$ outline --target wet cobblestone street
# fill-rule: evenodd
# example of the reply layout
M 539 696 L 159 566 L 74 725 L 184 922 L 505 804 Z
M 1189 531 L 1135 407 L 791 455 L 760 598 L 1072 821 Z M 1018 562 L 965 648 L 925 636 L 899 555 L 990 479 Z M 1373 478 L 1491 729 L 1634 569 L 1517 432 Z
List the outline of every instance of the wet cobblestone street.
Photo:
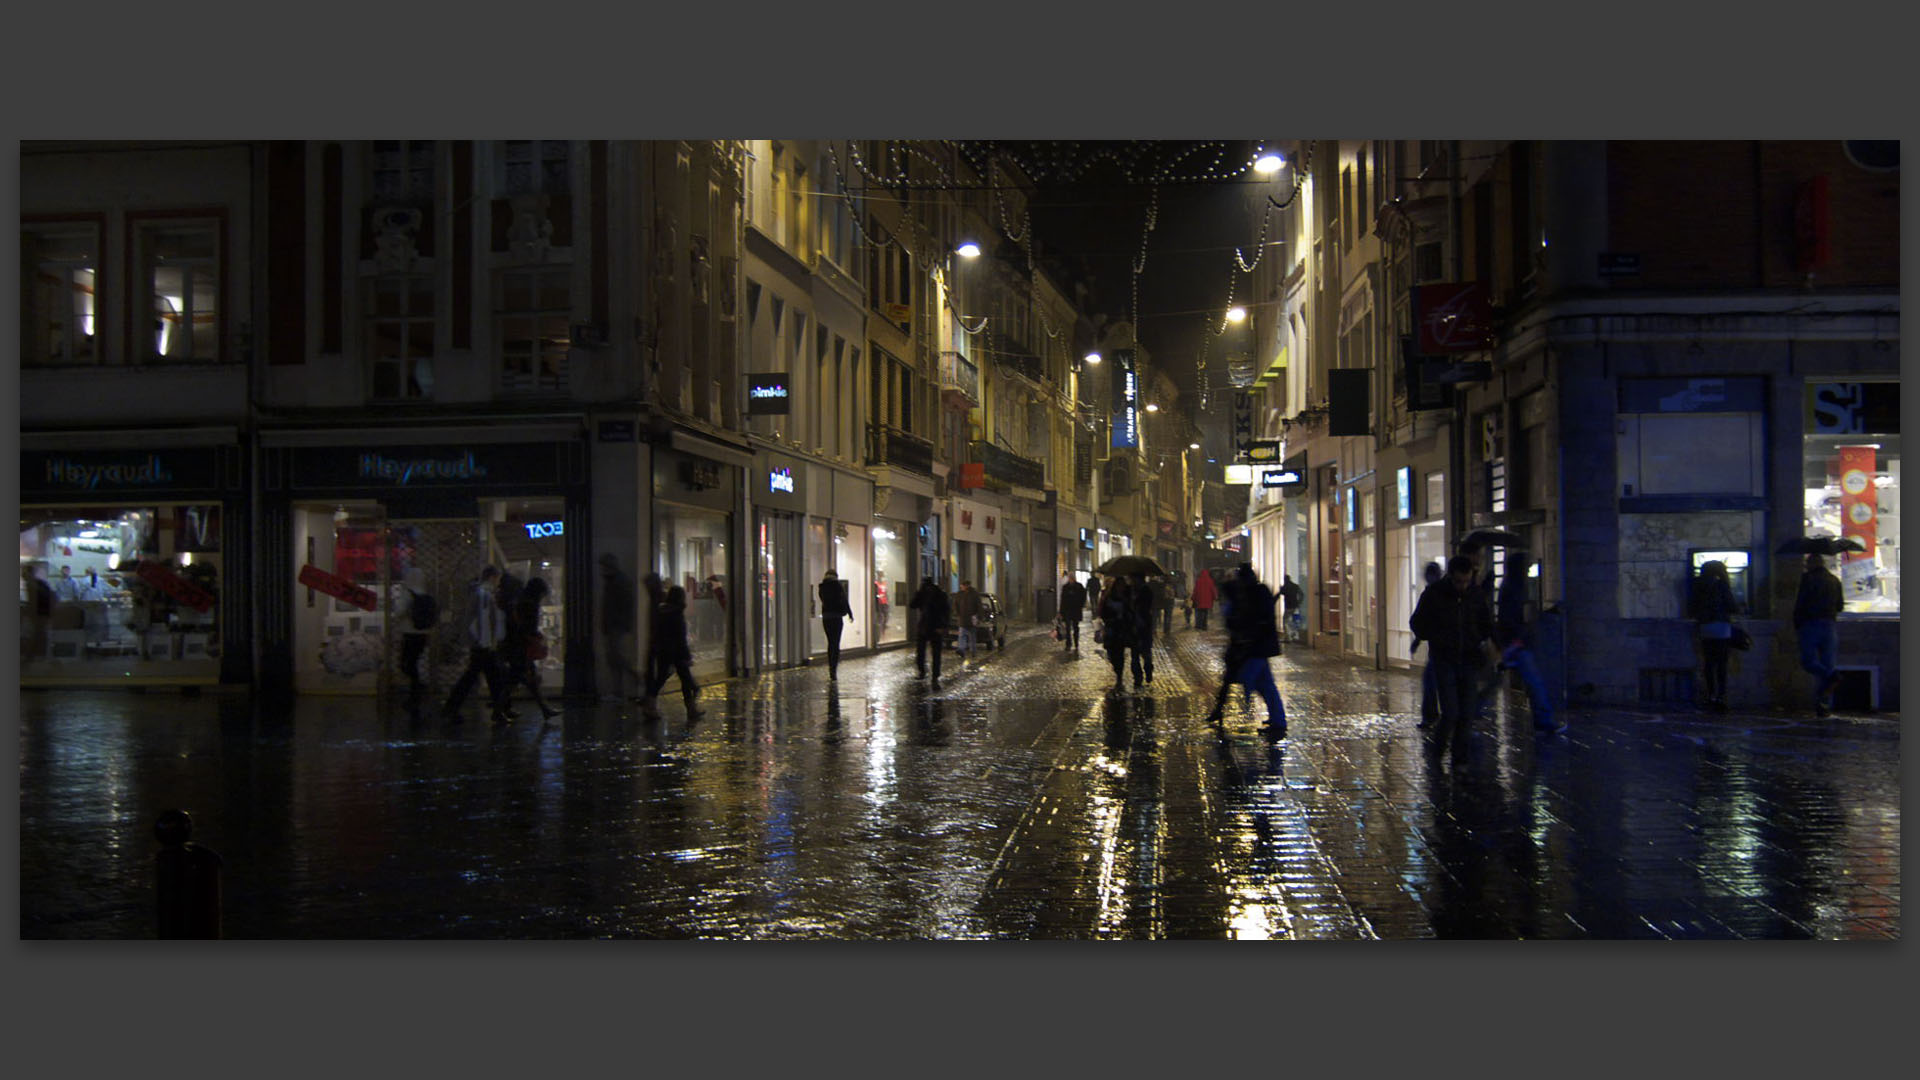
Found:
M 573 704 L 558 721 L 491 726 L 475 711 L 462 724 L 348 698 L 307 698 L 275 716 L 236 696 L 34 691 L 20 695 L 21 937 L 132 938 L 153 936 L 154 817 L 169 806 L 192 813 L 196 839 L 225 858 L 225 936 L 232 938 L 1681 938 L 1893 939 L 1900 928 L 1899 718 L 1572 711 L 1564 735 L 1535 735 L 1520 698 L 1503 703 L 1465 746 L 1436 746 L 1416 728 L 1418 681 L 1297 648 L 1274 662 L 1291 723 L 1287 739 L 1269 743 L 1236 694 L 1223 726 L 1206 724 L 1223 635 L 1180 629 L 1160 639 L 1157 678 L 1140 693 L 1110 694 L 1111 670 L 1092 645 L 1077 659 L 1033 629 L 931 689 L 902 650 L 845 660 L 837 683 L 819 665 L 708 688 L 705 718 L 691 724 L 670 688 L 658 722 L 612 704 Z

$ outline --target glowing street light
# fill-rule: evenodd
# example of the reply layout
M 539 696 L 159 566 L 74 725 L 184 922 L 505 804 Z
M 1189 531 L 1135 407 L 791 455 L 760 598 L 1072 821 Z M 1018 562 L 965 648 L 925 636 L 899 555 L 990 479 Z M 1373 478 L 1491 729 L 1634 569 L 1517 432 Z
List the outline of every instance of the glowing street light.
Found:
M 1150 413 L 1159 411 L 1159 406 L 1155 403 L 1150 403 L 1145 406 L 1145 411 L 1150 412 Z
M 1270 175 L 1278 171 L 1285 164 L 1282 156 L 1275 152 L 1267 152 L 1259 157 L 1255 162 L 1253 167 L 1255 172 L 1261 175 Z
M 1244 307 L 1236 305 L 1226 312 L 1226 317 L 1229 322 L 1235 323 L 1239 323 L 1245 320 L 1247 313 Z
M 981 249 L 977 243 L 970 240 L 962 243 L 956 249 L 956 253 L 965 258 L 970 259 L 978 257 L 981 253 Z
M 1091 351 L 1085 355 L 1084 362 L 1089 365 L 1097 365 L 1101 363 L 1102 357 L 1100 353 L 1096 351 Z

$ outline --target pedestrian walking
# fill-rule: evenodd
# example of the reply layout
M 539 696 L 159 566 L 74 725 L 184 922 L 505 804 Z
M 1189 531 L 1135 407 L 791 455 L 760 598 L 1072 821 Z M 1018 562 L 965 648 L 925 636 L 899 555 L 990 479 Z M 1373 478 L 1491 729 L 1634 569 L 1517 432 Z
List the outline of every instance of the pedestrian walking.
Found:
M 1724 712 L 1727 708 L 1727 676 L 1734 628 L 1732 620 L 1739 607 L 1732 592 L 1727 568 L 1721 560 L 1711 560 L 1702 565 L 1691 586 L 1689 600 L 1689 615 L 1695 622 L 1702 658 L 1704 692 L 1703 703 L 1708 709 Z
M 1837 619 L 1845 604 L 1839 579 L 1826 569 L 1824 559 L 1819 554 L 1808 554 L 1796 597 L 1793 619 L 1798 639 L 1801 666 L 1812 678 L 1815 713 L 1820 716 L 1828 716 L 1831 706 L 1831 695 L 1840 680 L 1836 669 L 1838 648 Z
M 1079 652 L 1080 626 L 1087 601 L 1087 588 L 1076 580 L 1073 574 L 1069 573 L 1060 589 L 1060 618 L 1062 622 L 1063 651 Z
M 1283 602 L 1288 639 L 1296 641 L 1303 639 L 1305 630 L 1304 591 L 1289 575 L 1283 575 L 1283 584 L 1279 592 L 1280 597 Z
M 622 703 L 639 694 L 643 680 L 633 661 L 633 636 L 637 627 L 636 592 L 632 579 L 623 572 L 615 555 L 608 551 L 599 557 L 602 579 L 600 625 L 606 662 L 611 675 L 612 697 Z
M 1495 623 L 1496 643 L 1501 649 L 1500 666 L 1518 674 L 1528 697 L 1533 723 L 1536 729 L 1556 733 L 1565 729 L 1565 722 L 1557 718 L 1554 706 L 1531 649 L 1531 626 L 1526 614 L 1528 583 L 1533 562 L 1523 550 L 1509 549 L 1506 556 L 1507 571 L 1500 591 L 1498 611 Z
M 657 716 L 657 698 L 669 675 L 678 675 L 684 703 L 689 721 L 700 719 L 705 713 L 696 706 L 700 689 L 691 671 L 692 651 L 689 643 L 687 617 L 688 597 L 684 586 L 674 586 L 665 590 L 654 621 L 655 635 L 649 651 L 657 660 L 651 664 L 645 698 L 648 715 Z
M 1181 611 L 1184 627 L 1193 628 L 1193 608 L 1191 602 L 1191 588 L 1187 582 L 1185 571 L 1176 571 L 1170 586 L 1174 600 L 1176 600 Z
M 662 628 L 662 613 L 667 602 L 668 588 L 660 574 L 650 572 L 642 578 L 648 622 L 645 661 L 641 674 L 641 683 L 636 699 L 648 714 L 657 715 L 653 695 L 653 687 L 664 684 L 670 673 L 671 665 L 665 658 L 667 654 L 666 643 Z
M 1499 651 L 1489 640 L 1489 646 L 1485 649 L 1476 668 L 1474 698 L 1475 716 L 1484 719 L 1489 715 L 1494 694 L 1499 682 Z M 1488 554 L 1485 546 L 1476 540 L 1468 539 L 1459 544 L 1458 553 L 1468 558 L 1473 566 L 1472 587 L 1480 593 L 1480 602 L 1490 611 L 1494 611 L 1495 597 L 1491 571 L 1487 564 Z
M 1422 675 L 1421 726 L 1430 726 L 1439 719 L 1438 699 L 1436 687 L 1437 667 L 1432 661 L 1432 651 L 1429 647 L 1428 662 L 1424 667 Z M 1445 578 L 1446 572 L 1439 562 L 1431 561 L 1424 567 L 1423 574 L 1425 585 L 1429 587 Z M 1410 653 L 1418 651 L 1423 639 L 1415 632 L 1410 647 Z
M 1090 573 L 1087 584 L 1088 594 L 1088 608 L 1092 618 L 1097 619 L 1101 608 L 1103 588 L 1105 584 L 1099 575 Z
M 962 657 L 963 667 L 968 663 L 975 641 L 975 623 L 981 608 L 980 597 L 969 580 L 962 580 L 959 591 L 951 597 L 951 614 L 957 629 L 957 648 Z
M 1203 569 L 1197 573 L 1190 595 L 1190 601 L 1194 616 L 1194 625 L 1197 630 L 1204 631 L 1208 629 L 1209 616 L 1217 601 L 1217 590 L 1213 575 L 1210 571 Z
M 1259 581 L 1250 564 L 1241 564 L 1225 591 L 1225 622 L 1229 637 L 1224 656 L 1222 680 L 1207 722 L 1220 723 L 1231 687 L 1241 686 L 1249 708 L 1256 692 L 1266 705 L 1267 715 L 1262 727 L 1275 739 L 1285 736 L 1287 729 L 1285 709 L 1271 671 L 1270 658 L 1281 654 L 1280 633 L 1276 620 L 1275 599 L 1270 589 Z
M 501 649 L 507 674 L 501 688 L 495 721 L 504 722 L 513 718 L 505 708 L 515 687 L 524 685 L 545 719 L 551 719 L 563 711 L 549 706 L 544 699 L 540 687 L 539 662 L 548 656 L 548 646 L 540 627 L 540 608 L 549 592 L 549 587 L 544 578 L 532 577 L 520 590 L 507 614 L 505 635 L 502 640 Z
M 1172 630 L 1172 619 L 1174 608 L 1174 593 L 1170 582 L 1165 576 L 1157 576 L 1150 582 L 1150 589 L 1154 610 L 1158 613 L 1161 634 L 1171 635 Z
M 913 615 L 916 638 L 916 668 L 919 677 L 926 677 L 929 650 L 932 656 L 932 686 L 938 688 L 945 641 L 951 618 L 948 595 L 936 584 L 931 576 L 925 576 L 908 606 Z
M 1114 693 L 1124 689 L 1125 679 L 1126 652 L 1133 642 L 1136 631 L 1136 617 L 1128 583 L 1123 579 L 1116 578 L 1114 582 L 1101 591 L 1101 599 L 1096 614 L 1102 624 L 1098 635 L 1115 675 Z
M 842 620 L 852 621 L 852 614 L 845 586 L 833 568 L 827 568 L 818 587 L 818 593 L 824 634 L 826 638 L 830 681 L 837 680 L 837 669 L 840 657 L 843 627 Z
M 496 567 L 486 566 L 470 591 L 469 603 L 470 613 L 466 626 L 469 648 L 468 664 L 452 688 L 442 711 L 448 719 L 460 720 L 460 710 L 475 681 L 484 677 L 494 718 L 500 720 L 505 705 L 503 692 L 504 678 L 498 653 L 505 635 L 505 617 L 498 604 L 498 589 L 501 573 Z
M 1470 557 L 1458 554 L 1449 560 L 1446 577 L 1423 590 L 1410 620 L 1411 631 L 1425 641 L 1429 650 L 1429 663 L 1435 667 L 1440 719 L 1436 725 L 1422 724 L 1443 731 L 1450 729 L 1457 738 L 1464 738 L 1476 713 L 1476 699 L 1485 647 L 1492 633 L 1492 614 L 1484 601 L 1484 595 L 1474 584 L 1474 565 Z
M 1154 674 L 1153 655 L 1157 597 L 1153 587 L 1143 575 L 1135 575 L 1127 584 L 1129 606 L 1133 615 L 1133 638 L 1129 646 L 1132 654 L 1131 663 L 1134 690 L 1138 691 L 1145 685 L 1150 685 Z
M 400 665 L 410 685 L 406 705 L 410 712 L 418 713 L 423 691 L 421 664 L 429 643 L 431 633 L 439 618 L 438 601 L 427 591 L 425 573 L 420 567 L 411 567 L 402 578 L 408 602 L 405 617 L 407 621 L 402 632 Z

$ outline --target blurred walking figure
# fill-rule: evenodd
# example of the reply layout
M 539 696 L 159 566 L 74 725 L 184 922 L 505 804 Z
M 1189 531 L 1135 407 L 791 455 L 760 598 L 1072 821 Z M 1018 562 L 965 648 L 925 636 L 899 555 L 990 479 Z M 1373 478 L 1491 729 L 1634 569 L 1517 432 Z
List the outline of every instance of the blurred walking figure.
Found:
M 1133 639 L 1131 643 L 1133 684 L 1136 691 L 1152 682 L 1154 672 L 1153 661 L 1153 650 L 1156 615 L 1157 593 L 1144 576 L 1135 574 L 1127 584 L 1129 605 L 1133 614 Z
M 1714 560 L 1703 563 L 1690 591 L 1689 615 L 1696 622 L 1703 662 L 1704 706 L 1715 711 L 1726 711 L 1728 666 L 1733 634 L 1732 618 L 1738 612 L 1738 603 L 1731 590 L 1729 574 L 1723 561 Z
M 1154 577 L 1150 584 L 1150 593 L 1153 603 L 1153 610 L 1158 612 L 1161 633 L 1170 635 L 1172 631 L 1172 619 L 1174 608 L 1174 595 L 1171 582 L 1165 577 Z
M 1526 616 L 1527 583 L 1533 562 L 1523 550 L 1509 548 L 1506 557 L 1506 574 L 1500 590 L 1498 611 L 1495 624 L 1496 644 L 1501 649 L 1500 666 L 1517 672 L 1527 692 L 1534 726 L 1542 731 L 1559 732 L 1566 728 L 1564 721 L 1558 720 L 1544 680 L 1539 671 L 1530 647 L 1531 629 Z
M 646 708 L 650 715 L 657 715 L 657 697 L 670 674 L 678 674 L 688 720 L 697 720 L 705 714 L 697 708 L 699 688 L 691 672 L 692 652 L 688 641 L 687 592 L 682 586 L 673 586 L 666 591 L 657 611 L 654 627 L 655 636 L 649 653 L 655 658 L 650 668 L 645 695 Z
M 431 632 L 438 620 L 439 613 L 437 601 L 427 590 L 425 572 L 417 566 L 406 571 L 402 581 L 408 597 L 407 624 L 402 633 L 401 667 L 410 684 L 406 704 L 410 712 L 418 713 L 423 691 L 421 662 L 428 646 Z
M 1289 575 L 1283 575 L 1283 584 L 1279 592 L 1283 602 L 1287 633 L 1290 640 L 1298 641 L 1304 639 L 1306 624 L 1304 608 L 1304 591 Z
M 1492 632 L 1492 614 L 1484 600 L 1484 595 L 1474 584 L 1474 563 L 1468 556 L 1456 555 L 1449 560 L 1446 577 L 1424 589 L 1409 622 L 1413 633 L 1428 643 L 1430 664 L 1435 668 L 1441 730 L 1450 729 L 1457 738 L 1465 738 L 1475 714 L 1485 647 Z
M 1812 676 L 1815 711 L 1818 716 L 1829 715 L 1832 692 L 1840 680 L 1836 669 L 1838 645 L 1837 620 L 1844 603 L 1840 582 L 1825 566 L 1822 556 L 1810 553 L 1805 560 L 1805 570 L 1800 582 L 1792 618 L 1798 635 L 1801 667 Z
M 1285 709 L 1271 671 L 1270 658 L 1281 654 L 1280 635 L 1275 609 L 1275 599 L 1270 589 L 1259 581 L 1250 564 L 1241 564 L 1224 590 L 1226 627 L 1230 636 L 1225 651 L 1222 681 L 1207 721 L 1220 723 L 1231 687 L 1242 686 L 1248 707 L 1256 692 L 1266 705 L 1267 715 L 1263 727 L 1273 739 L 1285 736 L 1287 729 Z
M 502 722 L 513 718 L 506 710 L 513 688 L 523 684 L 544 717 L 550 719 L 560 714 L 561 710 L 548 705 L 541 694 L 538 662 L 548 655 L 546 640 L 540 630 L 540 608 L 550 590 L 545 578 L 533 577 L 520 589 L 506 620 L 506 631 L 501 647 L 507 670 L 507 677 L 501 689 L 495 719 Z
M 1060 591 L 1060 617 L 1063 624 L 1062 629 L 1063 650 L 1078 652 L 1079 647 L 1081 623 L 1087 599 L 1087 589 L 1070 574 L 1066 578 Z
M 1125 688 L 1124 676 L 1127 650 L 1134 644 L 1136 619 L 1131 596 L 1131 586 L 1123 579 L 1116 578 L 1102 593 L 1097 615 L 1101 622 L 1100 639 L 1116 679 L 1111 690 L 1117 692 Z
M 842 618 L 852 622 L 852 614 L 848 600 L 845 584 L 839 580 L 836 570 L 828 567 L 818 588 L 823 627 L 827 643 L 830 680 L 837 680 L 837 669 L 841 653 Z
M 951 597 L 951 614 L 957 629 L 957 648 L 962 658 L 963 666 L 968 663 L 975 641 L 975 622 L 980 610 L 980 598 L 970 581 L 962 580 L 960 590 Z
M 1212 572 L 1203 569 L 1197 574 L 1190 595 L 1195 628 L 1202 631 L 1207 631 L 1210 613 L 1217 601 L 1217 591 Z
M 928 653 L 932 653 L 932 686 L 938 687 L 947 631 L 950 624 L 950 604 L 947 594 L 936 584 L 931 576 L 925 576 L 908 606 L 913 615 L 917 643 L 915 656 L 918 677 L 926 677 Z
M 1421 718 L 1418 727 L 1431 727 L 1439 718 L 1438 699 L 1436 686 L 1437 668 L 1432 661 L 1432 651 L 1429 647 L 1429 660 L 1423 669 L 1422 684 Z M 1436 561 L 1427 563 L 1423 571 L 1426 586 L 1431 586 L 1445 578 L 1447 571 Z M 1416 632 L 1410 646 L 1410 653 L 1418 650 L 1422 640 Z
M 633 581 L 619 568 L 618 560 L 611 552 L 602 554 L 599 561 L 602 573 L 601 626 L 606 660 L 612 676 L 612 695 L 616 701 L 625 702 L 641 688 L 641 678 L 631 658 L 632 638 L 637 626 L 635 589 Z
M 505 617 L 498 604 L 498 586 L 500 572 L 496 567 L 486 566 L 470 592 L 471 613 L 467 626 L 469 657 L 467 666 L 451 690 L 442 712 L 449 719 L 459 719 L 461 706 L 476 680 L 484 676 L 495 719 L 500 719 L 504 709 L 504 675 L 500 668 L 498 651 L 505 636 Z
M 648 621 L 646 655 L 636 699 L 649 714 L 654 714 L 653 688 L 664 683 L 670 672 L 670 665 L 664 662 L 663 641 L 661 625 L 662 613 L 667 600 L 667 586 L 659 574 L 650 572 L 643 577 L 642 585 L 646 595 L 646 610 Z

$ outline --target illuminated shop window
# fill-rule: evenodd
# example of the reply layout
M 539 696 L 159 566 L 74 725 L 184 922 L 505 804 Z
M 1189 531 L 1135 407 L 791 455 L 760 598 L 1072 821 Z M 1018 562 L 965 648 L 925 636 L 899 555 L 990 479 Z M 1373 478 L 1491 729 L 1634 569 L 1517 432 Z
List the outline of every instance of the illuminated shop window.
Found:
M 28 277 L 24 292 L 22 362 L 26 366 L 99 363 L 101 357 L 96 342 L 96 282 L 99 264 L 99 234 L 95 224 L 59 224 L 34 225 L 22 230 L 23 271 Z
M 1900 462 L 1898 381 L 1809 383 L 1806 393 L 1808 423 L 1803 452 L 1804 529 L 1807 533 L 1856 538 L 1866 550 L 1837 556 L 1828 565 L 1841 579 L 1846 613 L 1899 613 Z

